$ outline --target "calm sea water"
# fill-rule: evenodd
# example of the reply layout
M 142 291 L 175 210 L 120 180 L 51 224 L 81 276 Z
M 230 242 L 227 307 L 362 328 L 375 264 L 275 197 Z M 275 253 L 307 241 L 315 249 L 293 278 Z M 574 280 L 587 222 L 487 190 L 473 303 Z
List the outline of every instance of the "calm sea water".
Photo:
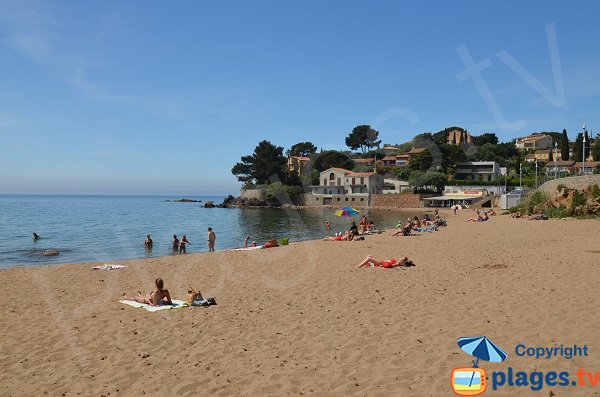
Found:
M 217 235 L 216 250 L 243 246 L 244 237 L 248 235 L 259 244 L 273 238 L 289 237 L 291 242 L 322 237 L 326 234 L 324 227 L 325 220 L 333 224 L 332 232 L 342 230 L 348 225 L 347 220 L 333 216 L 332 208 L 314 209 L 272 209 L 202 208 L 203 203 L 187 203 L 165 202 L 179 197 L 135 196 L 60 196 L 0 195 L 0 268 L 16 265 L 36 265 L 57 263 L 104 262 L 125 259 L 172 255 L 171 246 L 172 234 L 180 237 L 185 234 L 191 243 L 187 252 L 207 252 L 207 227 L 212 227 Z M 381 228 L 393 228 L 400 216 L 397 212 L 381 211 L 364 212 Z M 145 250 L 143 242 L 147 233 L 152 236 L 155 245 L 151 251 Z M 49 249 L 58 249 L 61 255 L 53 257 L 39 256 L 40 252 Z M 185 197 L 198 200 L 222 202 L 223 197 Z M 33 231 L 42 236 L 42 240 L 32 242 Z

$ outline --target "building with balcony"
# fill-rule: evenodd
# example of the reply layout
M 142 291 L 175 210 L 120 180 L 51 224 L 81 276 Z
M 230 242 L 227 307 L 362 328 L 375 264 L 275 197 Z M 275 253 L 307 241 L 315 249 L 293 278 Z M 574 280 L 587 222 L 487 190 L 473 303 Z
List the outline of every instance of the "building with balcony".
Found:
M 484 181 L 490 182 L 496 180 L 500 174 L 500 166 L 497 162 L 491 161 L 482 161 L 478 162 L 460 162 L 456 163 L 455 178 L 461 180 Z
M 289 156 L 288 159 L 287 164 L 288 170 L 297 172 L 300 176 L 301 175 L 303 170 L 310 161 L 310 158 L 301 156 Z
M 534 151 L 540 149 L 551 149 L 553 144 L 551 135 L 539 134 L 533 134 L 528 136 L 516 139 L 515 145 L 518 149 L 530 151 L 530 149 Z
M 320 201 L 323 205 L 348 204 L 358 201 L 367 204 L 371 194 L 379 194 L 383 192 L 384 184 L 384 177 L 374 172 L 355 172 L 340 168 L 330 168 L 320 173 L 319 185 L 311 186 L 312 196 L 318 196 L 315 201 Z

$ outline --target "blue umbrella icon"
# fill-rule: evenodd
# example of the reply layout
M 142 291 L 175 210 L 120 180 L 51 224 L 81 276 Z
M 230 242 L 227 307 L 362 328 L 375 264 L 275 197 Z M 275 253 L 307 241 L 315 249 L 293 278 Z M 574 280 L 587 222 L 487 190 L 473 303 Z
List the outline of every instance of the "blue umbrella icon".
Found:
M 463 337 L 458 339 L 458 346 L 465 352 L 477 358 L 477 360 L 473 362 L 474 368 L 478 368 L 479 359 L 492 362 L 499 362 L 504 361 L 507 357 L 507 353 L 505 352 L 492 342 L 486 336 L 480 336 L 478 337 Z M 475 372 L 473 372 L 469 386 L 471 385 Z

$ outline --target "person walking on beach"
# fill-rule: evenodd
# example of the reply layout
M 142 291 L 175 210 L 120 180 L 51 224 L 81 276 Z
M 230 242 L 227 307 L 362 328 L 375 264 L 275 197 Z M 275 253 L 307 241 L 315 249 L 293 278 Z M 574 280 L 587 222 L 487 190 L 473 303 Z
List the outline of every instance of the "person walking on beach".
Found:
M 152 249 L 153 245 L 153 240 L 152 240 L 150 235 L 148 234 L 144 242 L 144 245 L 146 249 Z
M 179 240 L 175 234 L 173 236 L 172 245 L 172 249 L 174 253 L 176 253 L 178 252 L 180 243 Z
M 326 221 L 325 226 L 326 231 L 329 233 L 331 229 L 331 225 L 329 221 Z
M 208 246 L 209 252 L 213 252 L 215 251 L 215 247 L 216 235 L 211 227 L 208 227 Z
M 185 254 L 186 252 L 186 244 L 191 244 L 187 239 L 186 235 L 183 235 L 183 236 L 179 243 L 179 254 Z

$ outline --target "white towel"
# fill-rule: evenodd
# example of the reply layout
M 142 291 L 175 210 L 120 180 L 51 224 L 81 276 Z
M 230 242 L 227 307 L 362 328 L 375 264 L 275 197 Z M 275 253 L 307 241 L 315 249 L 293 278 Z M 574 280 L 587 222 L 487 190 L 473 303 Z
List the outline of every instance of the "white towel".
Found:
M 129 300 L 121 300 L 118 302 L 138 308 L 143 308 L 148 311 L 153 312 L 163 310 L 183 308 L 188 306 L 187 302 L 179 300 L 172 299 L 172 305 L 167 304 L 156 306 L 152 306 L 144 303 L 140 303 L 135 301 Z

